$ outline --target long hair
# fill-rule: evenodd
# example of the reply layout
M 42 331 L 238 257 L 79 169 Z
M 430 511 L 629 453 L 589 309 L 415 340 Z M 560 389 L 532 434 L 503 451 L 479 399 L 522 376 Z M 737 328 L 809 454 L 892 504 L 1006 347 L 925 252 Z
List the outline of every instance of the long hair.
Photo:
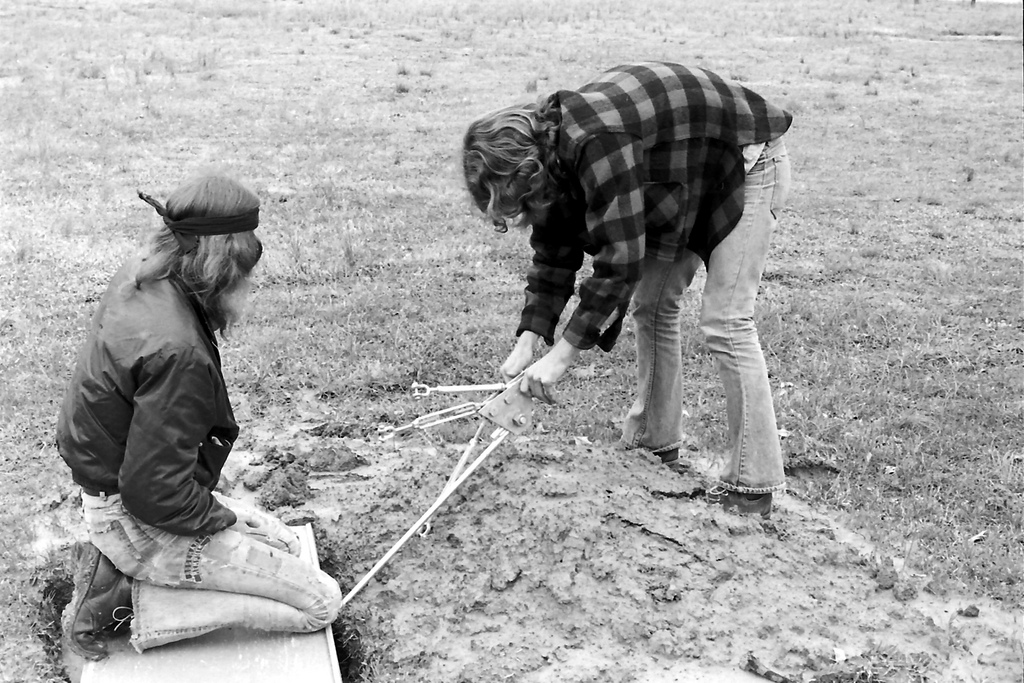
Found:
M 140 288 L 145 283 L 174 276 L 197 298 L 213 329 L 223 331 L 234 322 L 236 316 L 231 306 L 230 298 L 246 280 L 262 255 L 262 244 L 253 231 L 232 234 L 200 236 L 195 249 L 184 254 L 172 231 L 162 225 L 151 237 L 144 252 L 142 263 L 135 276 L 135 287 Z M 173 191 L 166 203 L 167 216 L 174 221 L 192 217 L 224 217 L 237 215 L 260 207 L 260 200 L 253 192 L 235 180 L 219 173 L 207 173 L 192 178 Z
M 463 169 L 467 187 L 476 206 L 497 225 L 503 223 L 505 219 L 532 213 L 548 207 L 558 199 L 560 174 L 557 156 L 557 139 L 561 115 L 550 96 L 535 104 L 512 105 L 489 113 L 470 123 L 463 142 Z

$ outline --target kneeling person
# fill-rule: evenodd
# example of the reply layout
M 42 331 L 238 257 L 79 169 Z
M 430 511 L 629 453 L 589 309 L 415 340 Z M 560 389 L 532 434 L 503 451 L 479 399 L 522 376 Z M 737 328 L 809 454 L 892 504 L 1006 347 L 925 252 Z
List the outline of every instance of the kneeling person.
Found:
M 223 175 L 209 173 L 185 183 L 171 194 L 165 206 L 139 193 L 165 220 L 142 253 L 120 268 L 102 298 L 59 416 L 57 445 L 79 486 L 90 543 L 80 558 L 75 594 L 65 615 L 64 634 L 71 651 L 93 660 L 107 655 L 106 637 L 131 615 L 132 644 L 138 651 L 230 626 L 293 632 L 317 631 L 334 621 L 340 608 L 341 592 L 336 580 L 297 557 L 301 547 L 295 533 L 275 517 L 213 492 L 238 432 L 222 374 L 217 338 L 237 320 L 250 277 L 263 249 L 254 231 L 258 224 L 259 198 L 241 184 Z

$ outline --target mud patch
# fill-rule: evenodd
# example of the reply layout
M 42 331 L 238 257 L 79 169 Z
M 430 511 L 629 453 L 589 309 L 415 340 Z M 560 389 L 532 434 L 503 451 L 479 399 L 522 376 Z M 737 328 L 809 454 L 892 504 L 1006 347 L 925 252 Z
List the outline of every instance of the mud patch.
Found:
M 843 541 L 847 533 L 832 519 L 784 496 L 771 522 L 735 516 L 706 505 L 699 499 L 708 482 L 697 475 L 680 476 L 648 458 L 607 448 L 558 445 L 523 437 L 503 447 L 438 510 L 428 532 L 414 537 L 346 608 L 346 616 L 359 626 L 364 654 L 381 680 L 423 683 L 513 679 L 528 682 L 746 680 L 742 667 L 747 652 L 794 680 L 874 681 L 952 681 L 947 671 L 970 672 L 994 681 L 1012 681 L 1011 627 L 978 624 L 961 643 L 951 640 L 947 622 L 924 613 L 923 577 Z M 343 589 L 354 585 L 429 506 L 442 489 L 463 445 L 382 447 L 352 443 L 368 464 L 334 476 L 316 477 L 307 507 L 319 515 L 318 545 Z M 979 659 L 969 648 L 989 647 Z

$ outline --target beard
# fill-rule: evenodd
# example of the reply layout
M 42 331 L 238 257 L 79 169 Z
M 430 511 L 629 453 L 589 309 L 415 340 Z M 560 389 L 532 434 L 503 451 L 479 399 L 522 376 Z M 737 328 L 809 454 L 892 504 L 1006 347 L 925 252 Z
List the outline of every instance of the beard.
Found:
M 250 277 L 245 277 L 229 290 L 224 292 L 221 296 L 220 307 L 223 319 L 222 331 L 229 329 L 239 322 L 244 316 L 248 309 L 250 292 L 252 288 Z

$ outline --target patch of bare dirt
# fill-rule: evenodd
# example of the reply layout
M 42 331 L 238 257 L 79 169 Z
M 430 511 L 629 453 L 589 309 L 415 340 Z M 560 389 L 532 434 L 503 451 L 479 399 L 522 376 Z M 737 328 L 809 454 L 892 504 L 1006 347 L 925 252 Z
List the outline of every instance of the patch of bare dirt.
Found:
M 521 437 L 502 445 L 436 514 L 427 533 L 415 536 L 350 604 L 345 618 L 358 630 L 371 674 L 379 681 L 638 681 L 642 682 L 758 680 L 741 671 L 750 652 L 766 666 L 797 681 L 1021 681 L 1020 619 L 993 602 L 949 595 L 943 585 L 905 570 L 899 558 L 880 557 L 829 515 L 814 510 L 793 496 L 782 497 L 771 521 L 729 515 L 702 502 L 704 476 L 673 474 L 645 455 L 583 443 L 561 444 L 541 436 Z M 314 520 L 324 564 L 349 590 L 439 496 L 464 445 L 426 446 L 420 436 L 395 445 L 347 437 L 335 438 L 315 426 L 287 434 L 291 456 L 240 454 L 229 477 L 266 502 L 284 490 L 288 503 L 277 511 L 287 519 Z M 693 452 L 695 472 L 707 471 L 712 464 Z

